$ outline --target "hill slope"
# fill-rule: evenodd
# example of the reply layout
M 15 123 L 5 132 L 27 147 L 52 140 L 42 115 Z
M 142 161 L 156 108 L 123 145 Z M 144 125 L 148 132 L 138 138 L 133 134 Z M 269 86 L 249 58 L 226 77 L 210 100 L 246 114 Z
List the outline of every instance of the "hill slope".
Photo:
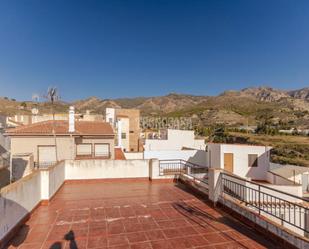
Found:
M 275 123 L 279 121 L 295 124 L 296 126 L 309 127 L 309 88 L 292 91 L 286 91 L 265 87 L 247 88 L 240 91 L 227 91 L 217 96 L 199 96 L 179 94 L 173 93 L 165 96 L 144 98 L 146 97 L 106 100 L 101 100 L 96 98 L 95 101 L 83 100 L 74 103 L 77 108 L 82 111 L 88 109 L 98 112 L 104 113 L 105 106 L 128 108 L 136 108 L 141 110 L 142 115 L 146 116 L 151 115 L 161 115 L 171 117 L 194 117 L 203 124 L 224 123 L 229 125 L 240 124 L 256 124 L 256 122 L 266 117 L 271 117 Z
M 287 91 L 265 87 L 260 87 L 256 88 L 248 88 L 238 91 L 227 91 L 217 96 L 198 96 L 172 93 L 166 96 L 111 99 L 101 99 L 96 97 L 92 97 L 70 103 L 57 103 L 56 108 L 57 112 L 65 112 L 71 103 L 76 107 L 77 111 L 84 112 L 88 109 L 94 113 L 105 113 L 105 107 L 124 108 L 135 108 L 140 109 L 143 116 L 154 116 L 158 115 L 170 117 L 192 117 L 199 123 L 206 125 L 217 123 L 224 123 L 228 125 L 243 124 L 249 124 L 253 125 L 266 117 L 270 118 L 275 122 L 285 122 L 300 127 L 305 127 L 309 128 L 309 88 L 305 88 L 292 91 Z M 46 103 L 20 102 L 2 98 L 0 100 L 0 112 L 4 114 L 27 113 L 31 113 L 31 108 L 37 106 L 41 113 L 50 113 L 51 108 L 50 104 Z

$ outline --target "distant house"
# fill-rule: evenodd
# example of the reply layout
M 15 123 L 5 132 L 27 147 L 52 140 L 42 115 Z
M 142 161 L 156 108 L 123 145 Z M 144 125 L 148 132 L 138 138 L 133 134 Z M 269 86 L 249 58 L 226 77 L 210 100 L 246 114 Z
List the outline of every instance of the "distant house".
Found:
M 117 145 L 125 151 L 128 152 L 130 151 L 130 120 L 128 116 L 124 115 L 117 115 L 116 119 L 117 119 L 117 141 Z
M 63 120 L 47 121 L 37 123 L 29 125 L 22 126 L 12 129 L 7 130 L 6 134 L 11 137 L 11 155 L 26 153 L 32 153 L 34 158 L 34 162 L 40 165 L 48 165 L 64 159 L 82 159 L 86 158 L 103 159 L 114 159 L 114 133 L 110 124 L 102 121 L 75 121 L 73 117 L 71 120 L 67 121 Z
M 267 146 L 250 145 L 242 144 L 226 144 L 208 143 L 206 151 L 207 155 L 207 164 L 211 168 L 219 168 L 244 178 L 248 178 L 254 180 L 267 180 L 267 173 L 269 169 L 270 161 L 270 153 L 271 147 Z
M 117 134 L 117 146 L 122 148 L 125 152 L 138 152 L 140 149 L 139 139 L 140 137 L 140 111 L 137 109 L 133 109 L 111 108 L 106 108 L 105 118 L 106 122 L 108 122 L 114 127 Z
M 152 151 L 181 150 L 185 148 L 189 149 L 204 150 L 206 145 L 204 139 L 196 139 L 193 130 L 184 130 L 168 129 L 164 129 L 152 134 L 148 133 L 145 139 L 144 148 L 145 151 Z
M 298 166 L 294 165 L 284 165 L 272 163 L 270 165 L 270 172 L 275 175 L 278 175 L 284 178 L 288 179 L 292 181 L 296 184 L 301 184 L 303 187 L 303 191 L 306 192 L 308 191 L 309 183 L 309 168 L 307 167 Z

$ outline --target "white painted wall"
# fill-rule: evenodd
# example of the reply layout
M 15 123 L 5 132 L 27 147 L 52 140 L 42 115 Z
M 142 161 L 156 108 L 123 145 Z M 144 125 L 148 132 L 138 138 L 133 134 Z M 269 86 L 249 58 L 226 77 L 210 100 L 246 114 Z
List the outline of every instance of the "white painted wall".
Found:
M 52 167 L 49 171 L 49 198 L 50 198 L 54 195 L 64 182 L 65 178 L 65 163 L 64 161 Z
M 222 168 L 221 165 L 221 144 L 207 144 L 208 148 L 207 159 L 208 157 L 208 163 L 209 167 L 214 168 Z
M 101 179 L 124 178 L 134 178 L 149 177 L 149 160 L 76 160 L 74 161 L 66 161 L 66 166 L 65 179 L 69 180 L 78 179 Z
M 29 175 L 16 182 L 5 187 L 0 190 L 0 240 L 19 222 L 41 201 L 41 175 L 39 171 L 37 171 Z
M 144 155 L 143 152 L 124 152 L 124 154 L 126 158 L 126 159 L 130 160 L 131 159 L 144 159 Z
M 129 140 L 129 118 L 122 117 L 118 117 L 117 129 L 118 137 L 118 141 L 121 140 L 121 147 L 127 151 L 130 151 Z M 126 138 L 122 138 L 122 133 L 124 133 L 126 134 Z M 121 132 L 119 129 L 119 120 L 121 124 Z M 118 145 L 119 147 L 119 144 Z
M 307 167 L 292 165 L 287 164 L 285 165 L 273 163 L 270 163 L 270 168 L 271 172 L 273 169 L 275 174 L 276 173 L 281 176 L 286 178 L 296 183 L 300 184 L 304 184 L 304 188 L 308 187 L 306 185 L 309 181 L 307 181 L 303 183 L 303 177 L 307 177 L 308 179 L 309 173 L 309 168 Z M 282 172 L 281 170 L 277 171 L 275 170 L 277 169 L 282 169 Z
M 162 151 L 158 150 L 160 151 L 144 151 L 144 159 L 152 159 L 165 160 L 180 159 L 194 163 L 204 166 L 208 166 L 206 155 L 206 152 L 203 150 L 170 150 Z
M 293 185 L 296 184 L 292 181 L 279 175 L 274 174 L 268 171 L 267 174 L 267 181 L 272 184 L 281 185 Z
M 106 108 L 106 114 L 105 118 L 106 117 L 105 121 L 109 123 L 113 126 L 114 126 L 115 122 L 115 109 L 113 108 Z
M 171 150 L 180 150 L 184 147 L 186 147 L 201 150 L 205 149 L 205 144 L 204 140 L 195 140 L 195 138 L 194 131 L 190 130 L 180 130 L 168 129 L 167 132 L 167 138 L 166 140 L 152 139 L 147 139 L 146 138 L 144 147 L 145 151 L 150 151 Z
M 211 167 L 224 169 L 224 153 L 234 153 L 234 174 L 241 177 L 256 180 L 267 180 L 267 172 L 269 168 L 269 161 L 270 151 L 271 147 L 263 146 L 248 145 L 228 144 L 208 144 L 208 155 L 210 154 L 211 161 L 210 165 Z M 258 167 L 248 167 L 248 154 L 258 154 Z

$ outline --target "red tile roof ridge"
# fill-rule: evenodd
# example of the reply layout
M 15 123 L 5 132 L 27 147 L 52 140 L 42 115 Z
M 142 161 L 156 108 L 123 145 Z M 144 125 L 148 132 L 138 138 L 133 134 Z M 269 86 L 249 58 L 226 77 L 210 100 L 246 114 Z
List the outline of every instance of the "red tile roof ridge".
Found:
M 52 134 L 54 129 L 56 134 L 81 134 L 110 135 L 114 135 L 114 132 L 110 124 L 102 121 L 75 121 L 75 132 L 70 133 L 68 130 L 69 124 L 69 120 L 49 120 L 27 125 L 21 127 L 17 127 L 12 129 L 7 129 L 6 132 L 8 135 L 29 134 L 43 134 L 47 135 Z

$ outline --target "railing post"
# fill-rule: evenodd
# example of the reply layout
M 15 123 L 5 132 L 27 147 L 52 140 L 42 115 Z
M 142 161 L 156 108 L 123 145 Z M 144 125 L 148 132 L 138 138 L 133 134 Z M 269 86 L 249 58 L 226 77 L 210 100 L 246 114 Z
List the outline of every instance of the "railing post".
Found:
M 160 164 L 158 159 L 150 159 L 149 166 L 149 173 L 150 173 L 149 175 L 150 179 L 155 179 L 160 178 Z
M 215 206 L 218 201 L 221 193 L 221 191 L 222 177 L 220 176 L 222 171 L 221 169 L 211 168 L 209 168 L 208 175 L 209 194 L 209 198 L 214 204 Z
M 309 211 L 306 207 L 304 210 L 304 236 L 307 238 L 309 238 L 309 233 L 306 231 L 309 231 Z
M 186 173 L 187 175 L 191 175 L 191 167 L 187 165 L 185 165 L 186 169 Z
M 260 185 L 258 185 L 258 202 L 259 212 L 259 216 L 261 213 L 261 204 L 260 193 L 261 195 Z

